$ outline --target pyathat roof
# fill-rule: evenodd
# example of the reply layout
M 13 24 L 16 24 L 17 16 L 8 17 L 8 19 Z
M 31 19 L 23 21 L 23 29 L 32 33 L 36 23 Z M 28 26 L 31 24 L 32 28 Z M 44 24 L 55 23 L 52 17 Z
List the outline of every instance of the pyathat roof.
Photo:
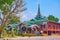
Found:
M 40 19 L 32 19 L 28 21 L 24 22 L 24 24 L 28 25 L 28 26 L 40 23 L 48 21 L 46 20 L 48 19 L 43 17 L 44 18 L 42 18 L 42 16 Z

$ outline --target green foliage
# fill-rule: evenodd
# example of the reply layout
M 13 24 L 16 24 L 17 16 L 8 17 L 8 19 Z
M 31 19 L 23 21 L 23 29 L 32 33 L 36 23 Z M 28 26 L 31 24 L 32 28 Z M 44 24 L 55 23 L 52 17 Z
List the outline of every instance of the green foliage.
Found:
M 10 25 L 11 24 L 16 24 L 20 23 L 20 18 L 13 14 L 13 15 L 10 16 L 8 21 Z
M 16 30 L 18 29 L 13 28 L 11 34 L 6 33 L 9 32 L 5 29 L 7 28 L 5 28 L 2 33 L 2 37 L 5 38 L 9 37 L 10 38 L 15 37 L 17 32 Z
M 55 18 L 55 21 L 58 22 L 60 20 L 57 18 Z
M 10 38 L 18 36 L 23 36 L 19 31 L 18 33 L 17 28 L 13 28 L 11 34 L 6 33 L 9 32 L 5 29 L 7 28 L 5 28 L 2 33 L 2 37 L 5 38 Z
M 58 22 L 60 20 L 52 15 L 49 15 L 48 18 L 48 20 L 55 21 L 53 22 Z
M 9 5 L 11 5 L 13 1 L 16 1 L 14 0 L 0 0 L 0 5 L 2 5 L 6 3 Z
M 11 4 L 12 4 L 13 1 L 16 1 L 14 0 L 0 0 L 0 9 L 4 12 L 2 14 L 6 15 L 8 13 L 10 9 L 9 9 Z
M 0 9 L 4 8 L 3 7 L 3 5 L 8 4 L 6 5 L 11 5 L 13 1 L 16 1 L 14 0 L 0 0 Z
M 17 2 L 15 0 L 0 0 L 0 10 L 2 10 L 3 12 L 2 14 L 3 14 L 4 17 L 4 19 L 0 20 L 3 21 L 1 26 L 4 26 L 0 28 L 0 32 L 1 32 L 0 37 L 0 38 L 3 30 L 2 29 L 4 29 L 4 27 L 6 27 L 6 26 L 9 22 L 10 24 L 15 24 L 16 23 L 16 24 L 19 23 L 21 21 L 19 20 L 20 18 L 14 15 L 12 15 L 13 13 L 23 12 L 25 10 L 25 7 L 23 7 L 25 5 L 22 0 L 21 1 L 20 0 L 18 0 L 17 4 L 15 4 L 16 6 L 15 10 L 12 11 L 12 12 L 10 11 L 12 8 L 11 8 L 11 5 L 12 5 L 13 1 Z M 18 7 L 20 7 L 20 10 L 18 10 Z M 17 11 L 17 12 L 14 11 Z M 6 34 L 6 31 L 5 34 Z M 19 6 L 17 7 L 17 6 Z M 9 17 L 11 17 L 9 18 Z M 5 20 L 5 19 L 7 19 Z M 20 1 L 20 2 L 19 1 Z M 19 3 L 19 4 L 18 4 Z M 10 16 L 11 15 L 11 16 Z M 14 33 L 14 32 L 13 33 Z

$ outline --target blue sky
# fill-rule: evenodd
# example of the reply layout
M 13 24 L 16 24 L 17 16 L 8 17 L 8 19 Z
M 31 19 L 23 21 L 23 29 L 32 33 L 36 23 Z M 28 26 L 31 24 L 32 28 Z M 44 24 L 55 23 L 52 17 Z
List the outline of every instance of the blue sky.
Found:
M 27 9 L 23 14 L 23 16 L 21 18 L 22 23 L 24 21 L 25 21 L 29 20 L 35 17 L 38 11 L 38 3 L 40 3 L 40 11 L 42 16 L 46 16 L 47 18 L 48 15 L 52 15 L 60 19 L 60 14 L 59 16 L 60 12 L 60 0 L 25 0 L 26 5 Z

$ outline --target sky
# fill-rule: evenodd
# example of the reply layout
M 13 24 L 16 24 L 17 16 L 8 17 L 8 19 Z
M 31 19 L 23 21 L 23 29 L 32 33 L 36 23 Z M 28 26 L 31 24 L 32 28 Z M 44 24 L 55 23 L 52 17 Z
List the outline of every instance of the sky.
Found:
M 34 18 L 36 15 L 38 11 L 38 2 L 40 5 L 40 11 L 42 16 L 46 16 L 46 17 L 50 15 L 52 15 L 60 19 L 60 0 L 24 0 L 26 4 L 25 7 L 26 5 L 27 10 L 22 13 L 21 16 L 22 14 L 20 21 L 21 19 L 21 22 L 27 21 Z

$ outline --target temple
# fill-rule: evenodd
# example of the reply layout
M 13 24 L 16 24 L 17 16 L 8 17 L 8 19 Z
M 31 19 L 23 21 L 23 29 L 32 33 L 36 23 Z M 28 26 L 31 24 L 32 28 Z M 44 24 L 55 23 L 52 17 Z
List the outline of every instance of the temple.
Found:
M 49 20 L 48 19 L 48 18 L 41 15 L 40 8 L 40 4 L 38 4 L 38 10 L 37 15 L 34 17 L 35 18 L 28 21 L 26 21 L 17 25 L 19 26 L 17 28 L 19 31 L 20 32 L 24 35 L 27 36 L 25 35 L 29 35 L 29 33 L 33 35 L 36 34 L 36 35 L 49 34 L 47 35 L 56 34 L 60 34 L 60 23 L 57 23 L 53 21 Z M 13 25 L 14 25 L 14 24 L 13 23 Z M 15 26 L 16 26 L 16 25 L 15 24 Z M 31 36 L 31 35 L 30 34 L 30 36 Z
M 27 25 L 29 27 L 30 26 L 30 27 L 33 27 L 33 28 L 31 28 L 32 29 L 35 28 L 35 30 L 37 30 L 37 33 L 39 31 L 40 32 L 43 31 L 43 33 L 49 34 L 48 35 L 51 35 L 51 33 L 53 34 L 53 33 L 55 34 L 58 33 L 59 34 L 60 33 L 60 23 L 56 23 L 57 22 L 51 21 L 51 20 L 48 20 L 48 18 L 41 15 L 41 12 L 40 12 L 40 4 L 38 4 L 38 12 L 36 16 L 34 19 L 31 19 L 31 20 L 24 22 L 25 25 Z M 31 33 L 33 33 L 32 31 Z M 35 31 L 36 32 L 36 31 Z
M 40 10 L 40 4 L 38 4 L 38 12 L 35 18 L 25 22 L 24 23 L 29 26 L 31 25 L 38 24 L 44 22 L 48 21 L 47 20 L 47 18 L 42 16 Z

